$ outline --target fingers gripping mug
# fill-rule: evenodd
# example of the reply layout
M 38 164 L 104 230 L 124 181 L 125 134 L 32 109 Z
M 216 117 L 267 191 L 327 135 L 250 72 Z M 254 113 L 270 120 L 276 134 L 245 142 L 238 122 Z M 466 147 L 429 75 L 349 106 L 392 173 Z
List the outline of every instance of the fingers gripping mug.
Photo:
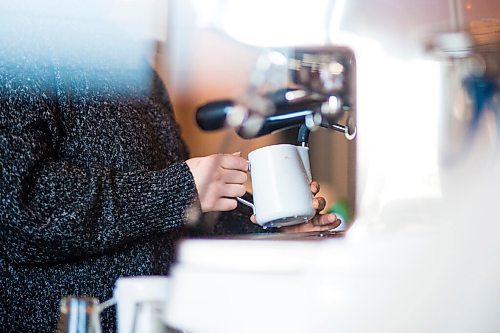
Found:
M 254 204 L 250 203 L 242 199 L 237 198 L 241 202 L 253 208 L 258 224 L 265 227 L 278 227 L 298 224 L 306 222 L 316 214 L 312 206 L 312 194 L 310 189 L 311 175 L 308 152 L 308 148 L 289 144 L 279 144 L 260 148 L 249 153 L 248 157 L 250 164 L 250 173 Z

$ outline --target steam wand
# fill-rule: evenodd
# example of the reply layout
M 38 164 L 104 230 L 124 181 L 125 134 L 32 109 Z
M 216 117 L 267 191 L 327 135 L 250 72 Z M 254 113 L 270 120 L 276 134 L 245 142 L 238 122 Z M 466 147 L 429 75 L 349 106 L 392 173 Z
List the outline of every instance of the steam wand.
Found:
M 355 137 L 356 133 L 355 129 L 351 133 L 349 125 L 330 124 L 326 122 L 322 121 L 319 125 L 321 127 L 332 129 L 345 134 L 345 135 L 350 141 Z M 298 142 L 300 142 L 303 147 L 308 147 L 309 143 L 310 127 L 307 123 L 307 118 L 306 122 L 301 125 L 300 126 L 297 137 Z
M 316 127 L 322 127 L 332 129 L 344 133 L 347 139 L 352 140 L 356 134 L 356 127 L 351 118 L 345 126 L 329 121 L 329 118 L 309 108 L 304 108 L 305 105 L 279 105 L 280 113 L 261 118 L 260 124 L 258 130 L 250 131 L 247 135 L 244 125 L 240 127 L 237 133 L 244 138 L 253 138 L 291 128 L 300 126 L 302 128 L 298 137 L 298 142 L 308 143 L 309 133 L 310 129 Z M 226 118 L 235 116 L 232 114 L 239 114 L 240 110 L 232 100 L 223 100 L 209 103 L 202 106 L 197 110 L 196 117 L 197 122 L 200 128 L 209 131 L 217 130 L 226 126 Z M 241 122 L 244 124 L 246 120 Z
M 309 141 L 310 130 L 306 124 L 302 124 L 299 129 L 298 133 L 298 137 L 297 140 L 301 143 L 302 147 L 308 147 Z

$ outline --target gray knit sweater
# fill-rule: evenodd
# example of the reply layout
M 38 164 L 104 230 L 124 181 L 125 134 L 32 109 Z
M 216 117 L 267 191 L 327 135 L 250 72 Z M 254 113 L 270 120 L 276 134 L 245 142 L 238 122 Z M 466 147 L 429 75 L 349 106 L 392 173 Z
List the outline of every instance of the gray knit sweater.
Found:
M 193 177 L 184 161 L 187 153 L 176 124 L 168 97 L 160 80 L 147 66 L 115 66 L 111 63 L 92 66 L 87 63 L 67 63 L 56 58 L 37 58 L 36 54 L 10 53 L 0 59 L 0 332 L 53 332 L 58 318 L 60 298 L 69 295 L 89 295 L 104 301 L 111 297 L 114 284 L 120 276 L 168 274 L 169 265 L 174 259 L 174 244 L 183 236 L 186 213 L 189 207 L 197 204 L 197 195 Z M 227 232 L 257 232 L 248 222 L 250 212 L 241 207 L 235 211 L 221 215 L 217 231 L 227 231 L 229 225 L 242 225 Z M 103 312 L 102 323 L 105 332 L 114 332 L 114 309 Z

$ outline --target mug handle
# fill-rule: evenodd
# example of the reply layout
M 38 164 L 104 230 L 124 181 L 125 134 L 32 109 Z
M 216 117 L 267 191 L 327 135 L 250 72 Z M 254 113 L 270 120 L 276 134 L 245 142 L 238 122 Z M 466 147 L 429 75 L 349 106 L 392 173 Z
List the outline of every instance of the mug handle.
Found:
M 241 203 L 251 208 L 252 208 L 254 216 L 255 214 L 256 216 L 255 206 L 254 204 L 246 200 L 239 197 L 235 197 L 236 200 Z

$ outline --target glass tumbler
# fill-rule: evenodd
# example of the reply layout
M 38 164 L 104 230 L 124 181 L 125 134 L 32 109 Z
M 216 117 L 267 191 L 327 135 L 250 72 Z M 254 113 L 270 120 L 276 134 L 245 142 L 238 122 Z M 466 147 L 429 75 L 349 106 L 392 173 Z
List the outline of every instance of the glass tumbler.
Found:
M 100 312 L 100 308 L 98 299 L 91 297 L 81 297 L 69 296 L 61 299 L 60 306 L 60 315 L 57 327 L 57 332 L 62 333 L 101 333 Z

